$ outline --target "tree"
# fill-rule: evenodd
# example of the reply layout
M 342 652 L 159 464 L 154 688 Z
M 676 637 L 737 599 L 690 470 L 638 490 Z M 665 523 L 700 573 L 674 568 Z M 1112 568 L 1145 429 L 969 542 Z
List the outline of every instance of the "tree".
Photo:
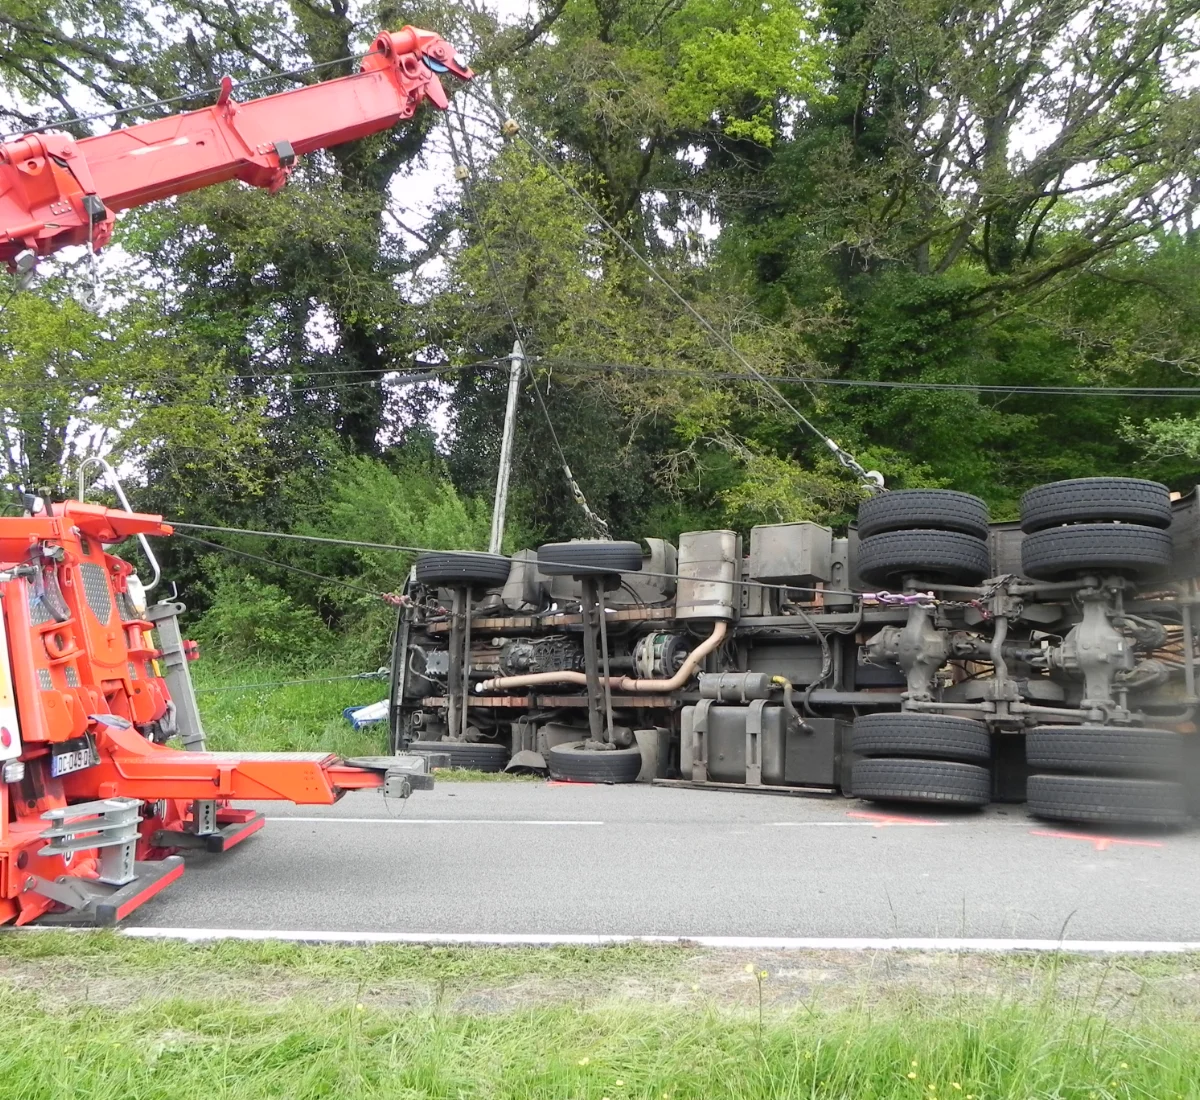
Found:
M 73 469 L 86 453 L 107 452 L 113 461 L 137 465 L 168 464 L 176 473 L 236 492 L 257 487 L 254 452 L 260 446 L 259 419 L 262 403 L 233 394 L 222 358 L 207 358 L 177 339 L 166 339 L 155 318 L 134 310 L 114 310 L 99 316 L 82 308 L 69 292 L 67 280 L 56 277 L 36 291 L 13 295 L 0 317 L 0 413 L 4 442 L 0 474 L 7 483 L 52 490 L 57 496 L 71 493 Z

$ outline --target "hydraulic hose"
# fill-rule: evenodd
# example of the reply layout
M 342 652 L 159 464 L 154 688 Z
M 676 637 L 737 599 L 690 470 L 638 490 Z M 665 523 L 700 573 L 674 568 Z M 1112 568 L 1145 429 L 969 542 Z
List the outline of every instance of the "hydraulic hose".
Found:
M 727 622 L 719 621 L 714 624 L 711 634 L 690 652 L 678 671 L 668 679 L 637 679 L 629 677 L 608 677 L 610 690 L 630 693 L 658 693 L 675 691 L 686 685 L 700 663 L 721 644 L 727 634 Z M 584 672 L 562 671 L 556 672 L 533 673 L 495 678 L 481 682 L 475 689 L 479 693 L 551 684 L 574 684 L 586 686 L 587 678 Z

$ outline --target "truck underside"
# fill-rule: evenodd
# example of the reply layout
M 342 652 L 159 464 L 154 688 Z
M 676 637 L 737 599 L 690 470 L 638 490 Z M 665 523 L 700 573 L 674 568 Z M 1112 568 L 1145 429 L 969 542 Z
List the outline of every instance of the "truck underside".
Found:
M 445 750 L 459 766 L 547 768 L 558 779 L 611 782 L 645 780 L 773 791 L 834 792 L 877 801 L 979 806 L 993 800 L 1028 803 L 1031 813 L 1064 820 L 1175 825 L 1200 809 L 1193 614 L 1200 514 L 1196 492 L 1173 502 L 1164 487 L 1132 478 L 1091 478 L 1042 486 L 1025 495 L 1021 523 L 992 524 L 982 500 L 938 489 L 883 493 L 864 503 L 846 538 L 811 522 L 761 526 L 751 530 L 747 555 L 733 531 L 694 532 L 642 544 L 584 540 L 501 556 L 447 552 L 418 559 L 396 629 L 390 725 L 393 746 Z

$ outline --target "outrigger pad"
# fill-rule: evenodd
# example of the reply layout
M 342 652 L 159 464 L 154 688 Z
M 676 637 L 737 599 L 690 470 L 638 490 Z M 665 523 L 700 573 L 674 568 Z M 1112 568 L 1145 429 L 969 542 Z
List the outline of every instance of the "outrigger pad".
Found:
M 72 887 L 81 888 L 90 896 L 86 904 L 58 912 L 50 912 L 43 915 L 35 922 L 41 925 L 53 925 L 107 927 L 114 925 L 183 874 L 184 864 L 181 856 L 172 856 L 156 861 L 139 861 L 134 864 L 135 878 L 124 886 L 113 888 L 93 880 L 75 879 L 66 880 Z

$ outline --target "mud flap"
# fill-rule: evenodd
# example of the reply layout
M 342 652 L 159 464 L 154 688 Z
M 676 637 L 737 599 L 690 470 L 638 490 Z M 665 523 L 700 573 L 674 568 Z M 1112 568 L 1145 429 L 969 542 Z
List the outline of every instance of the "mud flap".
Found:
M 507 772 L 521 772 L 534 771 L 544 773 L 549 769 L 542 753 L 528 749 L 524 749 L 515 753 L 503 770 Z
M 656 779 L 665 778 L 667 774 L 670 732 L 662 726 L 634 731 L 635 742 L 641 754 L 641 768 L 636 778 L 635 782 L 651 782 Z

